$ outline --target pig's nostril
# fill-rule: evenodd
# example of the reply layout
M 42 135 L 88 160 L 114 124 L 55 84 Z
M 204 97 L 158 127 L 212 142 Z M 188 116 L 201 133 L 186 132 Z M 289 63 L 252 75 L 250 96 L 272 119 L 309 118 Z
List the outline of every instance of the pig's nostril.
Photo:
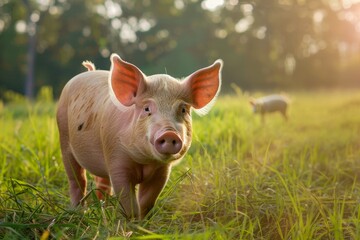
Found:
M 174 132 L 165 132 L 155 140 L 155 147 L 158 152 L 162 154 L 175 154 L 179 152 L 181 150 L 182 146 L 182 142 L 179 136 Z

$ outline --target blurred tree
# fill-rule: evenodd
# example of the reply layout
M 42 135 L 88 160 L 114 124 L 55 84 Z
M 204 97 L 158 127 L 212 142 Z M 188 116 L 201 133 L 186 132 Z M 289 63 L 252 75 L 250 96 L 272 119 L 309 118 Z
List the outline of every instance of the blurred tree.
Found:
M 25 63 L 26 59 L 24 54 L 26 51 L 26 37 L 22 34 L 18 34 L 19 30 L 25 32 L 25 26 L 24 22 L 17 22 L 25 16 L 26 10 L 21 1 L 13 1 L 8 3 L 0 2 L 0 69 L 1 73 L 0 77 L 1 81 L 0 88 L 1 98 L 3 96 L 5 89 L 12 89 L 12 90 L 24 93 L 22 90 L 23 88 L 25 79 L 23 74 L 26 66 Z
M 32 10 L 32 6 L 28 0 L 23 0 L 23 2 L 26 8 L 27 12 L 27 23 L 26 21 L 27 26 L 28 42 L 27 59 L 26 63 L 27 67 L 26 72 L 25 92 L 25 96 L 30 99 L 33 99 L 34 95 L 34 69 L 35 65 L 36 45 L 37 25 L 37 21 L 38 21 L 40 17 L 38 13 Z
M 97 14 L 95 6 L 101 2 L 97 0 L 83 1 L 74 0 L 72 1 L 61 1 L 59 6 L 52 10 L 50 9 L 43 17 L 43 25 L 39 27 L 39 34 L 38 49 L 39 53 L 37 65 L 39 72 L 37 75 L 37 88 L 44 85 L 53 85 L 57 96 L 63 85 L 72 77 L 76 74 L 85 70 L 81 65 L 82 61 L 88 59 L 95 62 L 99 59 L 103 59 L 101 52 L 108 58 L 109 54 L 106 50 L 108 40 L 107 38 L 110 34 L 110 29 L 107 22 L 101 15 Z M 43 71 L 42 67 L 46 67 L 46 71 Z
M 328 86 L 339 79 L 339 51 L 338 46 L 340 42 L 347 43 L 353 41 L 355 30 L 354 25 L 339 18 L 339 14 L 343 9 L 331 9 L 331 1 L 305 0 L 300 1 L 286 0 L 271 0 L 265 1 L 257 0 L 240 2 L 228 0 L 221 12 L 221 20 L 218 25 L 227 34 L 223 41 L 238 54 L 231 56 L 232 60 L 226 62 L 230 69 L 239 69 L 236 79 L 246 88 L 259 88 L 299 86 Z M 224 55 L 230 58 L 230 53 Z M 236 57 L 240 60 L 235 61 Z
M 0 92 L 9 89 L 27 94 L 30 98 L 34 96 L 33 88 L 39 89 L 42 85 L 52 85 L 58 94 L 61 87 L 67 81 L 76 73 L 82 71 L 81 62 L 91 56 L 99 56 L 99 50 L 103 49 L 107 44 L 107 40 L 110 30 L 107 22 L 100 15 L 96 13 L 96 6 L 102 1 L 94 0 L 84 2 L 75 0 L 69 1 L 39 1 L 23 0 L 22 2 L 18 1 L 13 1 L 2 3 L 0 18 L 0 25 L 2 22 L 2 30 L 0 27 L 0 65 L 2 72 L 6 72 L 1 78 Z M 32 84 L 33 74 L 35 74 L 36 83 Z M 29 80 L 25 85 L 24 81 L 25 79 Z M 35 63 L 35 50 L 37 55 Z M 26 87 L 24 93 L 24 84 Z
M 165 73 L 178 77 L 183 77 L 191 73 L 197 69 L 206 66 L 219 57 L 218 53 L 211 57 L 210 56 L 214 49 L 211 45 L 217 39 L 214 35 L 214 26 L 211 19 L 210 13 L 201 8 L 201 2 L 195 1 L 181 1 L 176 4 L 172 1 L 164 0 L 160 6 L 154 5 L 149 5 L 150 19 L 155 19 L 156 23 L 149 31 L 138 33 L 138 41 L 139 47 L 135 48 L 134 55 L 143 58 L 142 64 L 145 71 L 150 74 L 161 73 Z
M 32 68 L 34 76 L 33 88 L 37 91 L 41 86 L 51 85 L 57 97 L 63 85 L 74 75 L 84 70 L 81 65 L 82 60 L 92 60 L 99 69 L 110 69 L 109 55 L 114 51 L 126 60 L 135 63 L 147 74 L 166 73 L 179 77 L 185 76 L 197 69 L 208 65 L 218 58 L 222 58 L 225 63 L 223 75 L 225 91 L 233 82 L 245 89 L 333 86 L 346 83 L 357 84 L 360 73 L 360 42 L 360 4 L 353 4 L 349 1 L 334 0 L 330 1 L 308 0 L 225 0 L 221 1 L 207 0 L 161 0 L 157 1 L 143 0 L 91 0 L 87 1 L 69 0 L 38 1 L 34 0 L 10 1 L 0 0 L 0 99 L 7 89 L 25 93 L 25 79 L 30 79 Z M 30 83 L 26 95 L 33 96 Z

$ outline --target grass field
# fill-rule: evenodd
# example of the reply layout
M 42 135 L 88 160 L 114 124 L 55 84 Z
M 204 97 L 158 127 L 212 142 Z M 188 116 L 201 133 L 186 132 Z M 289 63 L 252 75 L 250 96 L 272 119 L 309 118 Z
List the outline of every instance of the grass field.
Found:
M 292 100 L 289 122 L 284 122 L 279 114 L 269 115 L 264 126 L 258 116 L 253 115 L 246 95 L 221 97 L 211 112 L 205 117 L 194 116 L 194 135 L 192 147 L 181 163 L 174 168 L 169 182 L 159 198 L 149 219 L 130 223 L 121 215 L 115 197 L 104 204 L 96 200 L 91 181 L 88 186 L 87 207 L 73 210 L 69 208 L 68 184 L 61 159 L 57 129 L 54 117 L 54 104 L 38 103 L 31 107 L 12 104 L 2 107 L 0 113 L 0 239 L 121 239 L 129 237 L 133 239 L 360 239 L 360 91 L 350 90 L 334 91 L 300 92 L 288 93 Z

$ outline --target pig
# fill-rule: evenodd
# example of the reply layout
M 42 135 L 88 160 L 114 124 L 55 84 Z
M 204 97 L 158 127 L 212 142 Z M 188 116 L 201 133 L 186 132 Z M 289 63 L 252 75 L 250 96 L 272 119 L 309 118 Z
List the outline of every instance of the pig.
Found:
M 96 70 L 93 64 L 84 64 L 88 71 L 79 74 L 74 77 L 65 85 L 59 98 L 56 116 L 59 134 L 63 162 L 68 179 L 72 206 L 79 205 L 86 193 L 86 170 L 93 175 L 98 190 L 97 195 L 100 199 L 104 197 L 102 193 L 115 194 L 124 211 L 126 217 L 130 219 L 143 219 L 151 209 L 167 181 L 173 165 L 179 162 L 184 156 L 190 147 L 192 138 L 192 110 L 199 115 L 205 115 L 213 105 L 219 93 L 221 86 L 221 74 L 223 63 L 220 59 L 216 61 L 210 66 L 198 70 L 183 79 L 177 79 L 165 74 L 159 74 L 147 76 L 136 66 L 123 60 L 116 54 L 110 56 L 111 66 L 110 71 Z
M 252 99 L 249 101 L 253 108 L 253 112 L 256 113 L 260 113 L 261 115 L 262 122 L 266 121 L 265 120 L 265 114 L 275 112 L 280 112 L 286 121 L 288 118 L 287 113 L 287 109 L 289 101 L 290 100 L 286 97 L 282 95 L 278 95 L 274 94 L 276 95 L 271 95 L 256 99 Z

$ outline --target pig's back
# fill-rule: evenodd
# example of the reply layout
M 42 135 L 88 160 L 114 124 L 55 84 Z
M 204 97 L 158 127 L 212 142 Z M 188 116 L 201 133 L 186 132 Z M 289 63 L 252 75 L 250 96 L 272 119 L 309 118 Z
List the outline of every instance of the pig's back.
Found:
M 80 74 L 71 79 L 66 85 L 60 98 L 60 102 L 63 101 L 66 106 L 68 115 L 69 131 L 73 132 L 85 130 L 89 130 L 94 127 L 92 125 L 98 121 L 107 105 L 109 101 L 108 78 L 109 72 L 107 71 L 89 71 Z
M 263 109 L 265 112 L 284 111 L 286 110 L 288 104 L 287 102 L 287 98 L 283 97 L 285 96 L 277 95 L 272 95 L 264 97 L 260 100 L 263 102 Z
M 97 91 L 107 89 L 108 87 L 108 80 L 109 72 L 107 71 L 95 70 L 97 71 L 89 71 L 81 73 L 72 78 L 65 86 L 61 94 L 61 98 L 66 97 L 71 98 L 68 100 L 73 100 L 77 101 L 80 98 L 88 97 L 89 93 L 92 94 Z M 76 95 L 74 98 L 70 97 Z M 62 96 L 66 94 L 68 96 Z

